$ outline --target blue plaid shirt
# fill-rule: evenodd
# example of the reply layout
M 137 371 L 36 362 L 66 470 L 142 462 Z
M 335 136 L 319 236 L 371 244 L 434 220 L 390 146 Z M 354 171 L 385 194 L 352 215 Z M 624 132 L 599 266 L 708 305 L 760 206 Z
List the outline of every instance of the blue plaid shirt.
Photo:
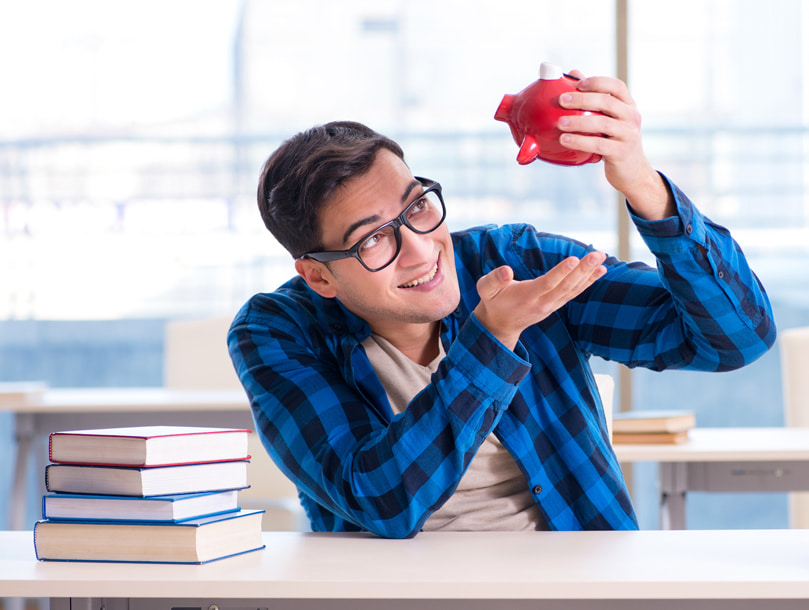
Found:
M 525 330 L 514 352 L 504 347 L 471 314 L 479 300 L 475 281 L 499 265 L 510 265 L 519 280 L 540 276 L 568 256 L 582 257 L 591 249 L 571 239 L 542 233 L 527 225 L 479 227 L 453 234 L 461 299 L 457 310 L 442 321 L 441 338 L 447 353 L 430 382 L 401 414 L 394 416 L 384 390 L 360 344 L 371 333 L 368 325 L 333 299 L 323 299 L 296 277 L 272 293 L 253 296 L 236 316 L 228 336 L 229 352 L 250 400 L 258 432 L 272 459 L 298 487 L 300 499 L 315 531 L 367 530 L 386 537 L 411 537 L 451 495 L 483 440 L 493 432 L 515 459 L 546 522 L 554 530 L 635 529 L 637 525 L 630 498 L 608 437 L 602 408 L 588 360 L 592 354 L 633 367 L 726 371 L 740 367 L 762 355 L 775 341 L 775 329 L 768 298 L 727 230 L 708 221 L 673 184 L 679 215 L 652 223 L 633 217 L 638 230 L 657 259 L 657 268 L 607 259 L 607 274 L 588 290 L 542 322 Z

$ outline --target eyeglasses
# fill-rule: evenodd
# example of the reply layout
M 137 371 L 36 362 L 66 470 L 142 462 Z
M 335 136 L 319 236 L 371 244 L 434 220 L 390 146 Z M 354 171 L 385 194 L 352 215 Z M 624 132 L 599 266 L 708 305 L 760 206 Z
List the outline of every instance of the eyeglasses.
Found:
M 320 262 L 326 262 L 355 257 L 367 270 L 374 272 L 382 270 L 393 262 L 401 250 L 401 237 L 400 228 L 403 224 L 416 234 L 427 234 L 438 228 L 445 219 L 446 211 L 440 183 L 428 179 L 416 177 L 425 189 L 415 200 L 408 204 L 404 211 L 396 218 L 378 227 L 363 237 L 349 249 L 342 250 L 311 252 L 305 254 L 300 258 L 307 258 Z

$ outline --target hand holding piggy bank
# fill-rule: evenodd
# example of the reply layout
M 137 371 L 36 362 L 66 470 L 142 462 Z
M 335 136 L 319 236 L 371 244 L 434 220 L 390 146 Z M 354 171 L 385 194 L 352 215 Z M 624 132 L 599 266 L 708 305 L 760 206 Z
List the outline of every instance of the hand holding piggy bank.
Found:
M 560 106 L 559 98 L 563 93 L 576 90 L 577 79 L 563 73 L 561 68 L 546 62 L 541 64 L 539 79 L 515 95 L 508 94 L 504 96 L 493 118 L 509 124 L 513 138 L 520 147 L 517 157 L 518 163 L 524 165 L 532 162 L 538 158 L 551 163 L 572 166 L 601 161 L 601 155 L 566 148 L 558 141 L 562 132 L 558 130 L 557 125 L 561 116 L 591 114 L 587 111 L 565 109 Z

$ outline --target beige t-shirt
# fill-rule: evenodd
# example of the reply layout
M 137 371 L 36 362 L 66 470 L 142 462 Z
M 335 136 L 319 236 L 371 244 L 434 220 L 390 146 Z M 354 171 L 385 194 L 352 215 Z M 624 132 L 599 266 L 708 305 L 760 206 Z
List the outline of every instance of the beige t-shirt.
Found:
M 511 455 L 494 435 L 490 434 L 479 449 L 449 500 L 427 520 L 423 527 L 424 531 L 439 530 L 471 531 L 494 530 L 509 531 L 547 529 L 519 468 Z M 409 359 L 389 342 L 378 335 L 373 334 L 362 343 L 370 360 L 386 391 L 394 413 L 402 413 L 414 396 L 426 387 L 445 354 L 441 343 L 439 356 L 426 367 Z

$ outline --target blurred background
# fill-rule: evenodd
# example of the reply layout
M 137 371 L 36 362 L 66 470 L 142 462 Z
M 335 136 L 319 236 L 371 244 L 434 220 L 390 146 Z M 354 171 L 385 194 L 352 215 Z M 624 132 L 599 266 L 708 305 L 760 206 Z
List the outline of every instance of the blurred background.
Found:
M 171 320 L 233 315 L 253 293 L 272 290 L 294 273 L 291 259 L 262 226 L 254 195 L 261 165 L 278 144 L 298 131 L 334 119 L 359 120 L 401 142 L 413 173 L 434 178 L 443 184 L 450 228 L 525 220 L 546 231 L 568 234 L 614 254 L 624 249 L 633 259 L 650 259 L 638 237 L 621 234 L 622 205 L 605 180 L 601 165 L 566 168 L 539 163 L 519 167 L 508 127 L 492 118 L 503 94 L 518 92 L 536 78 L 540 62 L 625 78 L 642 113 L 646 156 L 681 187 L 711 219 L 731 229 L 770 294 L 780 330 L 809 323 L 809 3 L 799 0 L 683 0 L 673 3 L 614 0 L 521 0 L 491 5 L 449 0 L 295 0 L 148 0 L 111 2 L 98 0 L 6 0 L 0 4 L 0 381 L 42 380 L 53 386 L 162 386 L 164 327 Z M 595 370 L 616 375 L 632 408 L 694 408 L 699 426 L 779 426 L 784 422 L 778 349 L 742 371 L 715 375 L 679 372 L 620 375 L 610 363 L 594 362 Z M 704 494 L 689 494 L 688 523 L 691 528 L 788 527 L 787 501 L 783 494 Z M 656 475 L 651 465 L 636 465 L 632 492 L 643 528 L 657 527 Z M 13 418 L 0 412 L 0 520 L 6 516 L 12 450 Z

